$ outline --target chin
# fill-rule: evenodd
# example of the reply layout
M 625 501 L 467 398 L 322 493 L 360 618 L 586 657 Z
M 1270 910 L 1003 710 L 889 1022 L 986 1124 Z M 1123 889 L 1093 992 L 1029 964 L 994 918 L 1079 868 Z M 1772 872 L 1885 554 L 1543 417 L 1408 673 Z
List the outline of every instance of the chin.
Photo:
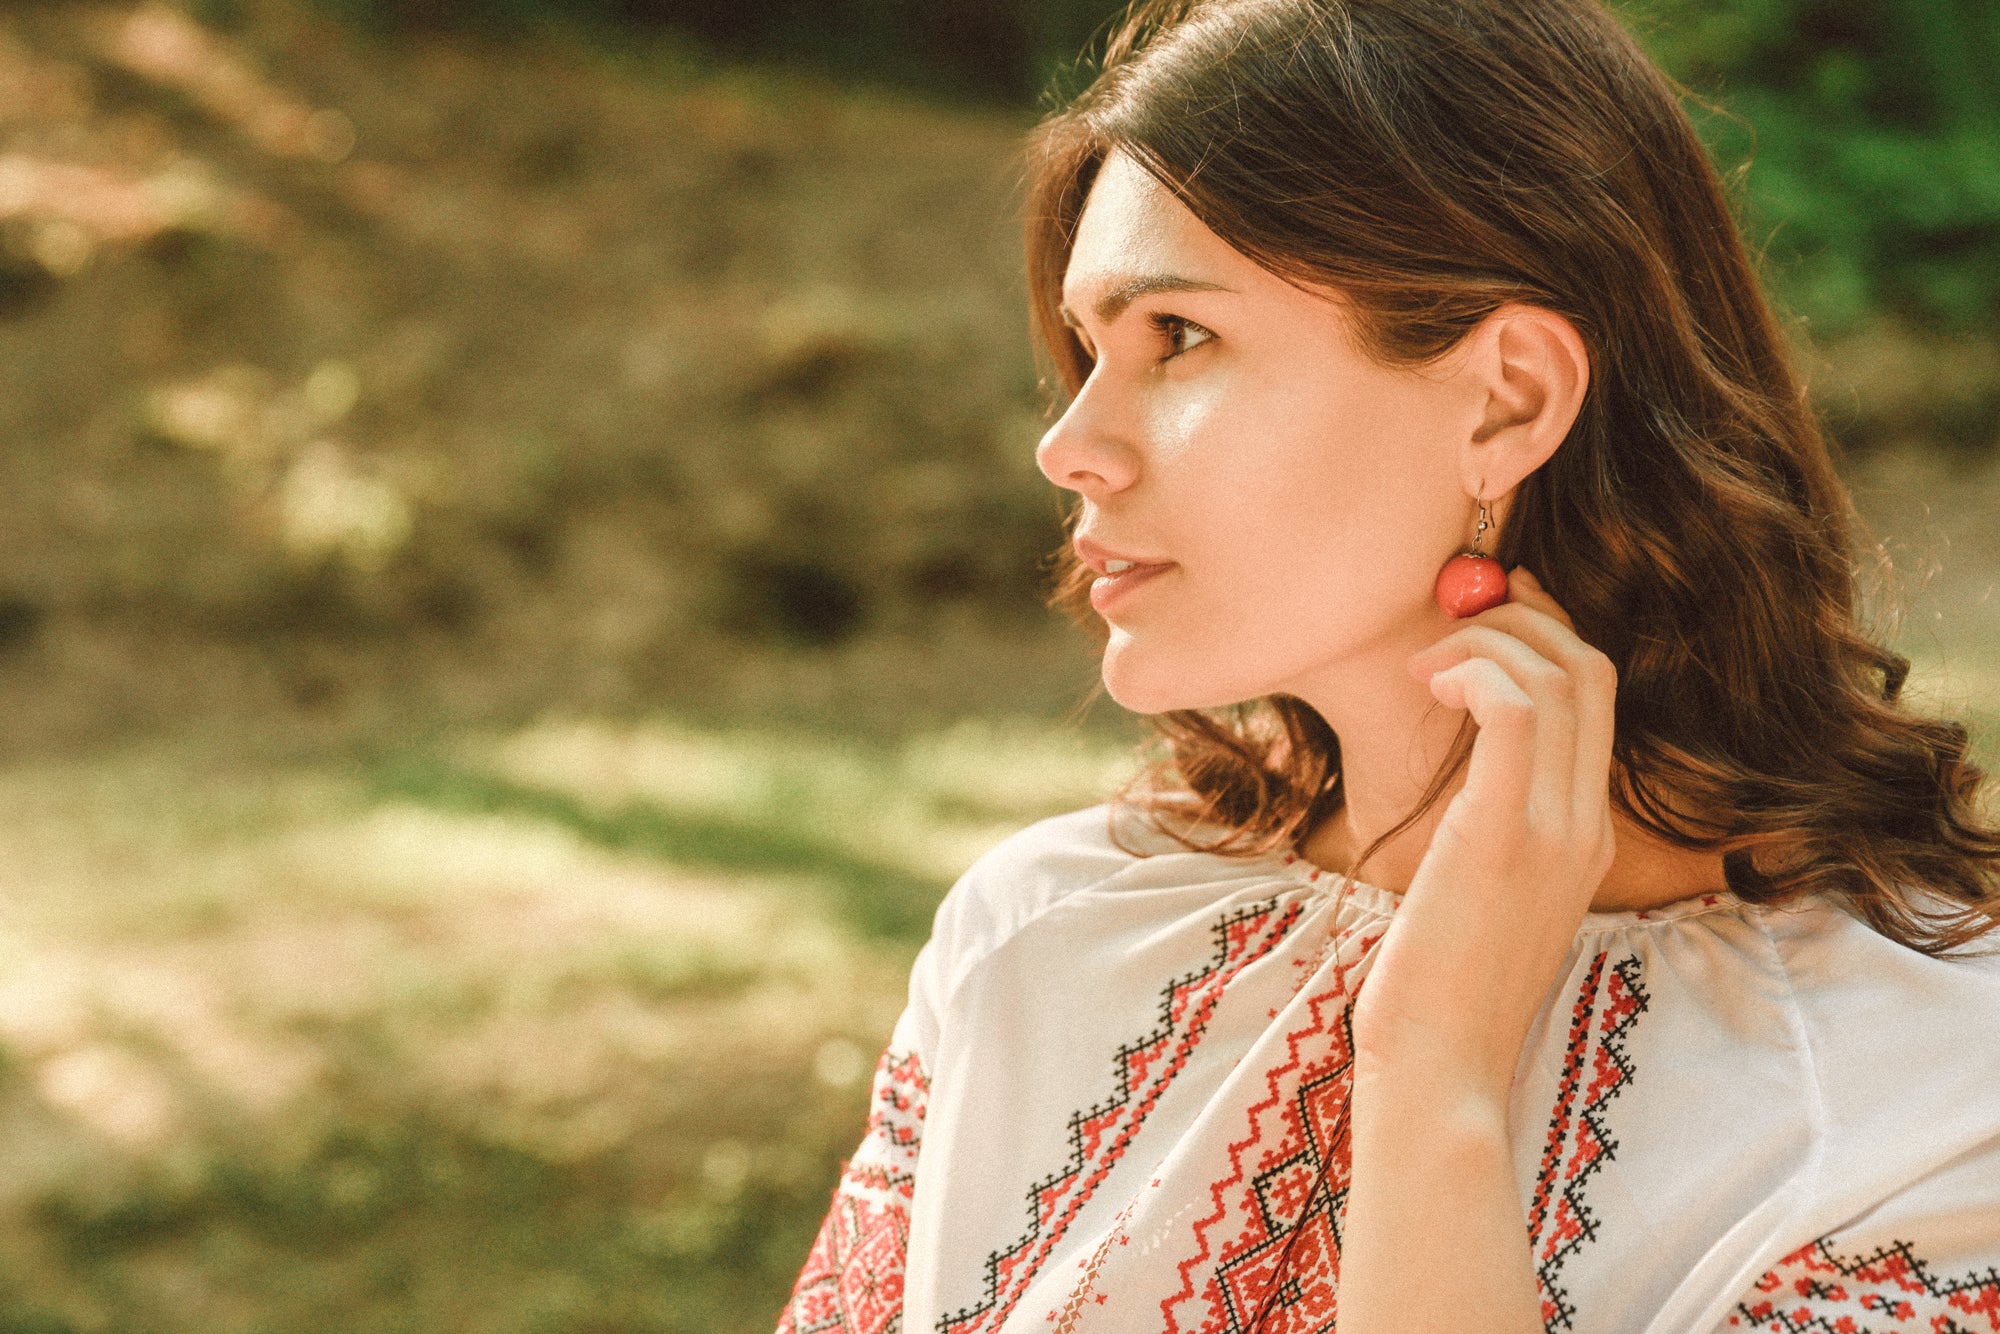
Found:
M 1138 714 L 1158 714 L 1172 711 L 1221 707 L 1254 698 L 1254 694 L 1231 691 L 1189 664 L 1177 663 L 1142 649 L 1130 636 L 1114 627 L 1104 652 L 1101 675 L 1105 690 L 1121 707 Z

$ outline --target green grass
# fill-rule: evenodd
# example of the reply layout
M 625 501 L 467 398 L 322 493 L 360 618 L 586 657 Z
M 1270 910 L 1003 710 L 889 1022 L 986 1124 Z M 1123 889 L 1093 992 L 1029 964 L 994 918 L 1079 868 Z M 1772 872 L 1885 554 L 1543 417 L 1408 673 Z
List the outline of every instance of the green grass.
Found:
M 920 943 L 928 932 L 931 916 L 949 881 L 915 874 L 889 861 L 860 855 L 810 831 L 770 820 L 762 813 L 682 813 L 635 801 L 600 812 L 570 794 L 530 786 L 442 762 L 433 757 L 413 757 L 385 763 L 376 773 L 370 790 L 382 800 L 411 801 L 434 809 L 511 817 L 558 825 L 605 849 L 653 858 L 688 868 L 742 874 L 796 875 L 823 892 L 829 908 L 850 926 L 869 938 Z
M 868 1071 L 901 1003 L 908 965 L 939 897 L 965 863 L 1023 822 L 1105 796 L 1125 771 L 1123 748 L 1038 724 L 970 724 L 895 742 L 662 724 L 641 727 L 567 723 L 443 742 L 344 765 L 249 764 L 204 747 L 166 745 L 0 771 L 0 851 L 21 879 L 0 932 L 0 1109 L 11 1129 L 0 1160 L 0 1330 L 237 1334 L 679 1334 L 768 1330 L 818 1224 L 839 1162 L 861 1133 Z
M 210 752 L 162 747 L 0 772 L 0 851 L 21 881 L 0 931 L 0 1255 L 0 1333 L 289 1334 L 763 1334 L 787 1292 L 865 1114 L 866 1073 L 900 1006 L 908 964 L 939 895 L 978 852 L 1029 820 L 1103 797 L 1130 769 L 1124 747 L 1042 724 L 975 723 L 890 742 L 795 732 L 571 721 L 436 742 L 341 767 L 239 767 Z M 1927 661 L 1923 688 L 1971 715 L 1982 748 L 1995 734 L 1984 681 Z
M 156 1173 L 94 1198 L 78 1194 L 45 1200 L 35 1217 L 49 1251 L 114 1329 L 420 1331 L 687 1331 L 767 1328 L 825 1204 L 816 1183 L 755 1180 L 725 1197 L 688 1183 L 658 1183 L 630 1160 L 556 1163 L 486 1143 L 440 1118 L 406 1114 L 351 1128 L 303 1162 L 267 1162 L 250 1145 L 200 1173 Z M 92 1325 L 45 1307 L 48 1328 L 81 1330 Z M 809 1177 L 831 1174 L 833 1158 L 822 1151 Z M 192 1303 L 175 1293 L 190 1286 L 202 1294 Z

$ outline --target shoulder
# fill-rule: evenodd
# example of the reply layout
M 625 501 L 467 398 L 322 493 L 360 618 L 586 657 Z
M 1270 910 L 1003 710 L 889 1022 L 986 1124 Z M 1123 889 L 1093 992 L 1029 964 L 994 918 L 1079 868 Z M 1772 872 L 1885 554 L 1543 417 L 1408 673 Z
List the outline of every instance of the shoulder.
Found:
M 928 950 L 943 996 L 948 996 L 979 961 L 995 953 L 1036 920 L 1078 894 L 1117 883 L 1121 890 L 1189 889 L 1216 895 L 1234 881 L 1269 875 L 1269 867 L 1195 850 L 1162 830 L 1152 817 L 1127 804 L 1101 804 L 1039 821 L 1007 837 L 978 859 L 954 884 L 937 909 Z M 1205 826 L 1189 825 L 1189 831 L 1213 832 Z
M 1813 1153 L 1789 1223 L 1767 1236 L 1766 1272 L 1724 1311 L 1718 1331 L 1770 1328 L 1781 1314 L 1786 1329 L 1909 1331 L 1958 1328 L 1953 1319 L 2000 1301 L 2000 1108 L 1993 1095 L 2000 1076 L 2000 938 L 1992 932 L 1965 952 L 1934 956 L 1897 942 L 1840 907 L 1825 903 L 1800 910 L 1766 909 L 1761 915 L 1789 978 L 1814 1097 L 1800 1110 L 1813 1135 Z
M 1802 904 L 1758 909 L 1758 922 L 1774 947 L 1790 994 L 1819 1050 L 1849 1053 L 1864 1062 L 1926 1070 L 1941 1066 L 1963 1069 L 1972 1063 L 2000 1070 L 2000 1049 L 1981 1035 L 2000 1027 L 2000 933 L 1991 932 L 1961 952 L 1931 955 L 1885 935 L 1836 901 L 1817 895 Z
M 2000 1107 L 1990 1093 L 2000 1078 L 2000 1047 L 1991 1038 L 2000 1025 L 2000 938 L 1991 933 L 1967 952 L 1934 956 L 1897 942 L 1830 901 L 1792 909 L 1766 908 L 1759 917 L 1777 948 L 1830 1133 L 1828 1176 L 1864 1180 L 1904 1158 L 1927 1171 L 1945 1156 L 1982 1144 L 2000 1145 Z
M 952 1000 L 971 971 L 1030 923 L 1072 895 L 1113 878 L 1140 859 L 1139 846 L 1127 839 L 1128 826 L 1144 822 L 1123 818 L 1112 805 L 1102 804 L 1039 821 L 1008 836 L 980 857 L 957 879 L 937 907 L 929 937 L 918 953 L 910 974 L 909 1001 L 890 1045 L 914 1051 L 925 1068 L 934 1068 L 940 1028 Z
M 1026 925 L 1073 894 L 1113 879 L 1143 857 L 1179 847 L 1127 810 L 1102 804 L 1039 821 L 1010 835 L 983 855 L 956 881 L 940 905 L 933 923 L 932 946 L 949 981 L 955 981 L 975 960 L 994 951 Z
M 1914 1008 L 1936 1017 L 1954 1010 L 2000 1021 L 2000 930 L 1993 931 L 1963 950 L 1939 956 L 1928 954 L 1891 938 L 1830 899 L 1815 895 L 1797 904 L 1756 909 L 1758 920 L 1784 961 L 1794 987 L 1833 1002 L 1863 1007 L 1883 1024 Z

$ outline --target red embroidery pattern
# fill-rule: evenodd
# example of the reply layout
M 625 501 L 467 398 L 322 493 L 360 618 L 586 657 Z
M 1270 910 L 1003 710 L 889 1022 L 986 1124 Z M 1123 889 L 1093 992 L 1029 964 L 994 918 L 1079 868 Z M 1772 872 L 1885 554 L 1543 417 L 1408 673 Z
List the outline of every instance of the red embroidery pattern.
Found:
M 885 1051 L 874 1078 L 872 1106 L 861 1146 L 844 1169 L 830 1209 L 779 1322 L 777 1334 L 900 1334 L 909 1220 L 915 1166 L 929 1094 L 928 1078 L 915 1054 Z
M 1110 1174 L 1158 1101 L 1186 1065 L 1231 980 L 1282 942 L 1299 918 L 1304 905 L 1276 898 L 1229 913 L 1213 926 L 1217 951 L 1209 964 L 1171 983 L 1162 994 L 1159 1026 L 1116 1052 L 1116 1085 L 1107 1100 L 1072 1114 L 1068 1124 L 1071 1153 L 1062 1168 L 1035 1184 L 1027 1194 L 1028 1225 L 1022 1236 L 985 1260 L 985 1294 L 978 1303 L 939 1319 L 938 1334 L 969 1334 L 1002 1326 L 1044 1261 L 1104 1179 Z
M 1210 1185 L 1212 1210 L 1193 1226 L 1199 1250 L 1179 1265 L 1181 1288 L 1161 1303 L 1165 1334 L 1238 1334 L 1254 1328 L 1262 1334 L 1324 1334 L 1334 1328 L 1340 1211 L 1345 1202 L 1351 1167 L 1349 1128 L 1352 1078 L 1351 1007 L 1347 994 L 1335 989 L 1310 999 L 1305 1023 L 1286 1037 L 1286 1058 L 1266 1073 L 1267 1095 L 1249 1109 L 1250 1133 L 1229 1146 L 1230 1175 Z M 1364 956 L 1375 942 L 1369 939 L 1360 950 Z
M 1630 1084 L 1634 1071 L 1623 1042 L 1648 1001 L 1637 956 L 1631 956 L 1606 971 L 1608 953 L 1599 953 L 1592 961 L 1571 1009 L 1570 1033 L 1537 1181 L 1530 1203 L 1528 1223 L 1537 1267 L 1544 1325 L 1548 1332 L 1573 1329 L 1576 1309 L 1559 1281 L 1564 1266 L 1597 1232 L 1597 1221 L 1583 1195 L 1590 1178 L 1615 1155 L 1618 1144 L 1605 1122 L 1605 1106 Z
M 1754 1284 L 1752 1294 L 1737 1304 L 1728 1325 L 1777 1334 L 2000 1334 L 2000 1266 L 1951 1279 L 1938 1278 L 1906 1242 L 1897 1242 L 1866 1256 L 1844 1260 L 1836 1256 L 1824 1237 L 1788 1255 Z

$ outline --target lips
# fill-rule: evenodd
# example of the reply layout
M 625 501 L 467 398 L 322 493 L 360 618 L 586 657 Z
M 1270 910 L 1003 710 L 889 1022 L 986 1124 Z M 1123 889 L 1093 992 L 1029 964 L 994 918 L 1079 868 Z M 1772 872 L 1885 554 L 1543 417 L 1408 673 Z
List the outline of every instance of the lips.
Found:
M 1101 614 L 1107 614 L 1116 606 L 1124 602 L 1134 590 L 1152 581 L 1174 567 L 1174 563 L 1116 551 L 1091 539 L 1079 536 L 1073 543 L 1078 558 L 1099 575 L 1091 584 L 1090 598 L 1093 608 Z

